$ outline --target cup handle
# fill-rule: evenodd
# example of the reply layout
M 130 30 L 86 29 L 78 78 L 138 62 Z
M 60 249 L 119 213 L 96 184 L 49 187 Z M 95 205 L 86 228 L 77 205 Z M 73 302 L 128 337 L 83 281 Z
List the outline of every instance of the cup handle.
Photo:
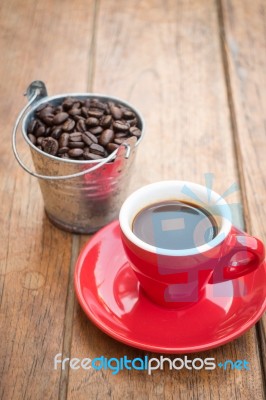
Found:
M 213 273 L 210 283 L 217 283 L 238 278 L 256 270 L 264 260 L 265 256 L 265 251 L 263 243 L 258 239 L 254 237 L 250 236 L 246 234 L 236 234 L 232 233 L 230 237 L 228 245 L 229 246 L 229 250 L 226 255 L 223 256 L 220 261 L 219 266 Z M 237 255 L 239 253 L 239 258 L 231 264 L 233 257 Z M 246 255 L 241 257 L 240 253 L 244 253 L 245 251 Z

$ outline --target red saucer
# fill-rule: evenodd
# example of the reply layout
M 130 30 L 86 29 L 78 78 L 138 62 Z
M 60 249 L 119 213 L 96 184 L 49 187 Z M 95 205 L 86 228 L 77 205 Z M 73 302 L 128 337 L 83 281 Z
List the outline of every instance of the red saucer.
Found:
M 120 238 L 119 223 L 115 221 L 99 231 L 86 245 L 77 260 L 74 277 L 76 294 L 83 309 L 89 318 L 103 331 L 112 337 L 128 345 L 150 351 L 164 353 L 184 353 L 201 351 L 217 347 L 230 341 L 241 335 L 254 325 L 262 315 L 266 308 L 266 273 L 265 264 L 261 265 L 256 271 L 238 279 L 213 285 L 207 285 L 205 297 L 196 304 L 183 310 L 168 310 L 151 302 L 140 289 L 139 284 L 127 261 Z

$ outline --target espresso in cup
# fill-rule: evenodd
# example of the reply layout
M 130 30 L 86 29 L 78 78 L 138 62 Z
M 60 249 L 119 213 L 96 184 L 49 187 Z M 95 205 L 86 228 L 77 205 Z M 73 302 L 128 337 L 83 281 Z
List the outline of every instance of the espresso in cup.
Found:
M 132 228 L 133 233 L 140 239 L 146 243 L 158 248 L 174 250 L 183 250 L 198 247 L 207 243 L 216 237 L 218 230 L 217 222 L 210 212 L 196 204 L 186 201 L 170 200 L 168 201 L 163 201 L 152 204 L 142 209 L 135 217 L 133 221 Z

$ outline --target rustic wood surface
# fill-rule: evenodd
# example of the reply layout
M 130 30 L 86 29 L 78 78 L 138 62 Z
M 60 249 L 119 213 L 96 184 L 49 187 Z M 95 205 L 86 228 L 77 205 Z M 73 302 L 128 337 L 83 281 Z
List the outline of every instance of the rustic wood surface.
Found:
M 73 268 L 80 249 L 90 237 L 69 234 L 52 226 L 45 216 L 38 183 L 19 168 L 12 154 L 10 142 L 12 127 L 18 113 L 27 101 L 21 96 L 32 79 L 45 80 L 50 94 L 93 91 L 114 95 L 128 100 L 141 110 L 147 123 L 146 137 L 140 146 L 129 192 L 148 183 L 164 179 L 186 179 L 205 184 L 205 174 L 213 173 L 213 189 L 222 193 L 236 182 L 241 189 L 228 197 L 229 202 L 242 202 L 236 223 L 266 241 L 266 208 L 264 200 L 266 187 L 266 146 L 265 123 L 266 99 L 266 41 L 265 30 L 266 4 L 261 0 L 166 0 L 96 0 L 58 1 L 3 0 L 0 4 L 0 50 L 2 56 L 0 66 L 0 113 L 2 125 L 0 168 L 1 229 L 0 266 L 0 400 L 33 399 L 173 399 L 190 400 L 221 399 L 265 399 L 265 318 L 240 338 L 217 349 L 202 353 L 200 357 L 215 357 L 217 361 L 244 359 L 250 361 L 250 371 L 187 371 L 156 371 L 151 377 L 140 371 L 122 371 L 115 376 L 109 371 L 53 370 L 53 357 L 62 352 L 64 357 L 138 357 L 148 353 L 120 344 L 104 334 L 88 320 L 75 299 L 73 287 Z M 27 148 L 20 139 L 19 146 L 25 160 L 31 163 Z
M 259 236 L 266 242 L 266 208 L 264 204 L 266 191 L 266 157 L 266 125 L 265 121 L 266 105 L 266 76 L 265 72 L 266 64 L 266 38 L 265 34 L 266 4 L 262 1 L 250 2 L 246 0 L 242 2 L 235 1 L 227 2 L 223 10 L 224 22 L 224 49 L 227 56 L 227 63 L 226 67 L 230 92 L 230 102 L 235 136 L 237 157 L 239 161 L 239 172 L 243 190 L 243 197 L 246 215 L 246 228 L 255 235 Z M 260 338 L 261 352 L 264 356 L 262 360 L 266 371 L 266 319 L 265 314 L 258 326 L 258 333 Z

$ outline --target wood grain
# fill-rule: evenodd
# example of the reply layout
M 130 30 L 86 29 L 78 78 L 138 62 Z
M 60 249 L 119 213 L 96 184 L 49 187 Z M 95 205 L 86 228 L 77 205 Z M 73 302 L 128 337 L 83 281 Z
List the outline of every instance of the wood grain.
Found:
M 0 199 L 1 203 L 0 290 L 1 306 L 0 310 L 1 328 L 0 359 L 0 398 L 4 400 L 15 399 L 54 399 L 58 397 L 60 377 L 61 372 L 53 370 L 53 358 L 63 348 L 65 313 L 72 245 L 72 235 L 54 228 L 44 215 L 43 204 L 37 181 L 30 177 L 19 168 L 11 151 L 11 131 L 17 115 L 26 102 L 22 95 L 30 82 L 36 79 L 44 79 L 51 94 L 68 91 L 85 91 L 89 76 L 89 51 L 92 34 L 93 1 L 81 2 L 78 6 L 70 1 L 61 2 L 57 1 L 3 0 L 0 6 L 0 50 L 1 54 L 0 75 L 1 96 L 0 100 L 1 140 L 0 174 L 1 178 Z M 29 162 L 28 150 L 19 139 L 19 147 L 23 157 Z
M 222 3 L 222 8 L 224 23 L 224 39 L 227 61 L 230 93 L 232 104 L 232 110 L 235 121 L 235 132 L 238 156 L 241 161 L 241 173 L 244 185 L 247 220 L 247 228 L 252 234 L 256 235 L 266 242 L 266 229 L 265 225 L 266 211 L 265 199 L 266 185 L 266 161 L 265 157 L 266 147 L 266 126 L 265 122 L 266 108 L 266 77 L 265 73 L 266 63 L 266 44 L 265 29 L 266 7 L 265 2 L 258 0 L 250 2 L 246 0 L 244 1 L 231 0 Z M 266 318 L 265 315 L 257 327 L 261 346 L 260 350 L 266 376 L 266 364 L 265 360 L 266 348 Z
M 111 371 L 53 370 L 53 361 L 56 354 L 62 352 L 64 357 L 135 357 L 154 354 L 134 349 L 115 341 L 96 328 L 85 316 L 73 295 L 73 268 L 79 250 L 88 238 L 69 234 L 55 228 L 46 220 L 38 184 L 18 167 L 11 152 L 10 136 L 16 116 L 27 101 L 21 96 L 32 79 L 45 80 L 50 94 L 93 90 L 119 96 L 129 101 L 140 109 L 147 122 L 146 138 L 140 146 L 129 192 L 145 184 L 163 179 L 186 179 L 204 184 L 213 180 L 213 189 L 223 194 L 235 182 L 241 184 L 242 192 L 235 192 L 228 196 L 229 203 L 243 201 L 247 230 L 265 239 L 264 217 L 266 212 L 263 202 L 265 190 L 265 66 L 265 6 L 262 0 L 220 0 L 167 0 L 163 2 L 159 0 L 96 0 L 60 1 L 2 0 L 0 4 L 0 48 L 2 59 L 0 66 L 0 114 L 2 123 L 0 157 L 0 235 L 1 239 L 0 254 L 0 399 L 45 399 L 164 399 L 199 400 L 211 399 L 264 399 L 262 363 L 265 352 L 265 322 L 258 327 L 258 336 L 254 328 L 237 340 L 220 348 L 199 354 L 202 358 L 215 357 L 216 361 L 247 359 L 250 363 L 250 371 L 169 371 L 155 372 L 150 376 L 140 371 L 123 371 L 113 376 Z M 30 162 L 29 152 L 20 138 L 18 142 L 23 158 Z M 243 225 L 241 207 L 235 217 L 235 224 Z M 191 358 L 200 356 L 192 353 Z
M 205 184 L 204 173 L 214 173 L 214 189 L 222 193 L 238 179 L 234 150 L 230 116 L 220 43 L 217 7 L 215 1 L 168 1 L 163 3 L 158 0 L 126 1 L 119 0 L 115 2 L 101 0 L 97 20 L 96 47 L 94 71 L 93 90 L 119 96 L 131 102 L 141 110 L 147 122 L 147 136 L 139 148 L 135 172 L 130 187 L 130 191 L 145 184 L 163 179 L 186 179 Z M 115 399 L 221 399 L 264 399 L 260 365 L 255 328 L 239 339 L 214 351 L 202 353 L 202 357 L 214 357 L 218 360 L 246 358 L 251 361 L 252 367 L 247 376 L 243 371 L 189 371 L 175 372 L 171 371 L 157 372 L 151 376 L 135 371 L 123 371 L 114 377 L 110 372 L 70 371 L 68 394 L 68 399 L 106 398 Z M 117 342 L 105 335 L 91 324 L 77 305 L 75 312 L 71 356 L 81 358 L 88 357 L 93 358 L 101 355 L 118 358 L 124 355 L 133 358 L 146 354 Z M 241 197 L 239 193 L 234 193 L 228 200 L 239 201 Z

